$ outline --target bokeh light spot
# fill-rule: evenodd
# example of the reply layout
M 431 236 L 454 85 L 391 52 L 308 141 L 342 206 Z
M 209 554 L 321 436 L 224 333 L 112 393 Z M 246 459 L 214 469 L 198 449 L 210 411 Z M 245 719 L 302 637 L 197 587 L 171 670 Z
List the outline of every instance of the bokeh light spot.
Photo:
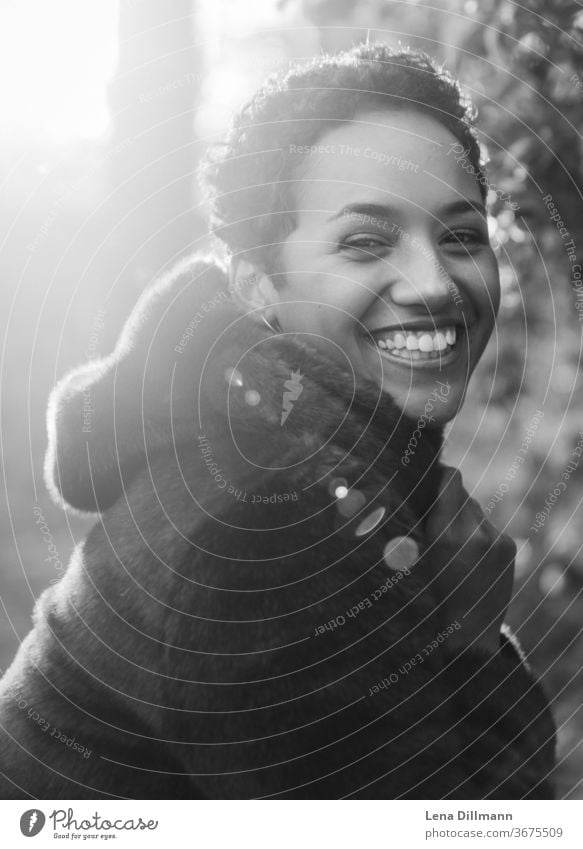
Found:
M 374 530 L 380 523 L 383 519 L 386 513 L 386 508 L 382 506 L 377 508 L 360 522 L 355 532 L 357 537 L 364 536 Z
M 417 542 L 410 537 L 406 536 L 392 538 L 385 546 L 383 553 L 384 562 L 392 570 L 397 571 L 408 570 L 417 560 L 419 556 L 419 548 Z
M 225 370 L 224 375 L 225 379 L 230 385 L 239 387 L 243 387 L 243 379 L 241 373 L 237 369 L 233 368 L 229 368 Z
M 249 390 L 245 392 L 245 402 L 250 406 L 257 406 L 260 402 L 261 398 L 260 393 L 255 390 Z
M 350 518 L 357 514 L 362 509 L 366 503 L 366 497 L 360 490 L 351 489 L 337 502 L 337 508 L 340 514 L 346 518 Z

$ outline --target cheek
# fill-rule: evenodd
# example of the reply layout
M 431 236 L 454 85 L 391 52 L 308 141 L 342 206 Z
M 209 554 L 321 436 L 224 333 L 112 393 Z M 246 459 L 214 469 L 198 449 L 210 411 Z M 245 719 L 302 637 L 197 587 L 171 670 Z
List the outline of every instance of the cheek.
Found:
M 286 275 L 286 283 L 279 291 L 281 301 L 280 310 L 288 319 L 288 323 L 298 330 L 311 328 L 315 328 L 335 339 L 342 338 L 347 332 L 353 336 L 357 332 L 370 299 L 370 289 L 345 280 L 340 275 L 311 273 L 310 274 Z

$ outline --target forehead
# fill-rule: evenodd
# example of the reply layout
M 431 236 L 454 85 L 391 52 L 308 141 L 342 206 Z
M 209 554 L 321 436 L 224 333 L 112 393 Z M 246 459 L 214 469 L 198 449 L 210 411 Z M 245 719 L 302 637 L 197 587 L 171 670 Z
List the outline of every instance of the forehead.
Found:
M 481 203 L 480 189 L 475 176 L 468 172 L 470 165 L 456 161 L 462 148 L 457 138 L 441 123 L 427 114 L 411 109 L 364 112 L 345 124 L 326 131 L 309 147 L 296 146 L 289 154 L 298 158 L 298 167 L 295 172 L 294 195 L 297 210 L 321 210 L 334 211 L 359 200 L 362 195 L 374 193 L 378 199 L 410 210 L 422 208 L 428 211 L 442 207 L 445 203 L 465 198 L 475 203 Z

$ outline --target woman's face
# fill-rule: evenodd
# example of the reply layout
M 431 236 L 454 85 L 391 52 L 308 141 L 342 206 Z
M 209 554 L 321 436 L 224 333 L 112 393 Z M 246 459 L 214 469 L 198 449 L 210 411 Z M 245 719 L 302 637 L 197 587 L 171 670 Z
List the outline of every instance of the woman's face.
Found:
M 429 411 L 436 425 L 454 416 L 463 400 L 468 380 L 492 332 L 499 303 L 498 265 L 489 242 L 486 216 L 477 181 L 448 152 L 457 140 L 441 123 L 417 111 L 369 111 L 344 126 L 330 130 L 318 140 L 315 151 L 292 150 L 289 155 L 298 157 L 299 180 L 293 185 L 297 226 L 281 245 L 272 310 L 284 331 L 306 332 L 329 353 L 336 352 L 353 370 L 356 378 L 370 378 L 389 393 L 407 414 L 416 418 Z

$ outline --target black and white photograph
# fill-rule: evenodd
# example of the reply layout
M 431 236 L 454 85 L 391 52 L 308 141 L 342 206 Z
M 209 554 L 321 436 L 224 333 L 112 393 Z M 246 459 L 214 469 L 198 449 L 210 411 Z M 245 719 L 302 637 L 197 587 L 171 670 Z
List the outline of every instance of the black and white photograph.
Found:
M 577 845 L 564 801 L 583 801 L 583 4 L 573 0 L 32 0 L 2 5 L 0 179 L 1 356 L 0 797 L 7 846 L 29 839 L 118 839 L 152 846 L 192 842 L 163 831 L 164 815 L 230 819 L 246 800 L 293 801 L 275 815 L 281 831 L 304 824 L 304 845 L 356 845 L 334 817 L 364 817 L 364 809 L 341 801 L 383 802 L 371 810 L 388 821 L 400 802 L 417 802 L 409 845 Z M 286 846 L 277 838 L 252 840 L 242 828 L 243 845 Z M 323 812 L 340 834 L 314 831 Z M 402 842 L 384 823 L 377 839 Z M 217 833 L 210 845 L 231 846 L 233 840 Z

